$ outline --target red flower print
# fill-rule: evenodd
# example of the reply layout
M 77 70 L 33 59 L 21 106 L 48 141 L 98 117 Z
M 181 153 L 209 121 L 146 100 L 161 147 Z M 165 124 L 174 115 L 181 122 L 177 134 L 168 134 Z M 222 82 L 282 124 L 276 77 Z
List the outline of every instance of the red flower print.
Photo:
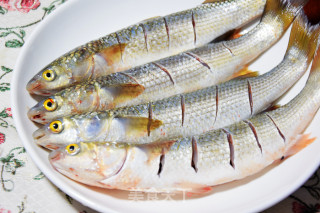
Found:
M 1 144 L 5 142 L 5 135 L 3 133 L 0 133 L 0 144 Z M 0 213 L 2 212 L 0 211 Z M 1 209 L 0 209 L 1 210 Z
M 7 108 L 6 107 L 5 112 L 9 117 L 12 117 L 12 113 L 11 108 Z
M 22 12 L 27 13 L 31 10 L 37 9 L 40 5 L 40 4 L 39 0 L 16 0 L 15 4 L 15 8 L 16 7 L 18 11 Z
M 0 0 L 0 6 L 8 10 L 9 11 L 15 11 L 17 10 L 24 13 L 28 13 L 30 10 L 34 10 L 38 8 L 40 5 L 40 1 L 38 0 Z
M 0 208 L 0 213 L 11 213 L 11 210 L 7 210 L 3 208 Z
M 11 0 L 0 0 L 0 6 L 10 11 L 14 10 L 14 8 L 12 6 L 13 1 Z

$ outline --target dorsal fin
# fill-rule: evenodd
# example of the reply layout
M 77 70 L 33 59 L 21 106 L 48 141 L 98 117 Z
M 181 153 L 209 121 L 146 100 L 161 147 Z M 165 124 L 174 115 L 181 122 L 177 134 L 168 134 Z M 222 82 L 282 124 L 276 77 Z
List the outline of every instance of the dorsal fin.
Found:
M 212 3 L 219 2 L 221 0 L 206 0 L 201 4 Z

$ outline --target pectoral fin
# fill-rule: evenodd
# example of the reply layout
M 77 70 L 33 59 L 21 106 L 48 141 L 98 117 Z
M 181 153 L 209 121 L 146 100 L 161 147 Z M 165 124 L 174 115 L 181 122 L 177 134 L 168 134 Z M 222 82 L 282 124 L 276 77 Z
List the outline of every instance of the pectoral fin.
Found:
M 218 0 L 205 0 L 202 4 L 210 3 L 214 3 L 220 1 Z
M 109 67 L 110 66 L 117 65 L 121 63 L 122 57 L 123 52 L 126 46 L 125 42 L 120 44 L 116 44 L 106 48 L 103 50 L 99 52 L 99 56 L 100 54 L 106 61 Z
M 116 117 L 122 122 L 123 122 L 126 132 L 126 134 L 127 134 L 134 137 L 139 137 L 147 135 L 148 131 L 148 125 L 150 125 L 150 130 L 151 132 L 156 129 L 160 127 L 162 125 L 162 121 L 154 119 L 150 119 L 147 117 Z
M 236 39 L 242 36 L 244 34 L 241 34 L 242 29 L 240 28 L 232 30 L 230 34 L 226 40 L 231 40 Z
M 139 23 L 151 21 L 154 19 L 161 18 L 161 16 L 156 16 L 149 18 L 145 19 L 140 22 Z
M 245 65 L 243 68 L 232 75 L 231 79 L 236 78 L 248 78 L 255 77 L 259 75 L 259 72 L 250 70 L 248 69 L 248 65 Z
M 145 89 L 143 85 L 137 84 L 127 83 L 129 84 L 125 84 L 109 87 L 107 90 L 112 93 L 113 98 L 114 96 L 113 102 L 111 107 L 116 107 L 118 104 L 123 103 L 124 103 L 137 97 L 141 94 L 142 94 Z

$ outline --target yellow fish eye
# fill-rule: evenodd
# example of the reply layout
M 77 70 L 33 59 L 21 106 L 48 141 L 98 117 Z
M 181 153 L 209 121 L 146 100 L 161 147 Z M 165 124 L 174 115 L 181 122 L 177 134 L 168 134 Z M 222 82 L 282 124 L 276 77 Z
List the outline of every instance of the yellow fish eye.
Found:
M 47 81 L 52 81 L 55 79 L 55 75 L 56 76 L 54 71 L 50 70 L 46 70 L 42 73 L 42 77 Z
M 51 98 L 50 98 L 46 100 L 45 100 L 43 104 L 44 108 L 48 111 L 53 111 L 57 108 L 57 104 L 55 100 Z
M 56 121 L 51 122 L 49 126 L 50 130 L 54 133 L 59 133 L 63 130 L 63 126 L 61 121 L 58 120 Z
M 78 144 L 69 144 L 65 149 L 68 154 L 71 155 L 76 155 L 80 150 L 80 148 Z

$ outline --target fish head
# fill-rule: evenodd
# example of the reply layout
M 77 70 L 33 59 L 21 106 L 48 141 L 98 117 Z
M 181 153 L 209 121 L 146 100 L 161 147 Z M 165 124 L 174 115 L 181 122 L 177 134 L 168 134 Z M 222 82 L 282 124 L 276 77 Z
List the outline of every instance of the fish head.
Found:
M 70 144 L 66 146 L 54 151 L 49 154 L 49 160 L 52 166 L 59 172 L 68 177 L 83 183 L 85 183 L 93 185 L 97 185 L 101 184 L 100 181 L 104 180 L 116 175 L 120 172 L 126 161 L 127 157 L 127 147 L 124 145 L 120 145 L 112 143 L 101 143 L 93 142 L 87 143 L 81 142 L 79 143 Z
M 55 150 L 68 144 L 77 141 L 79 141 L 77 128 L 74 124 L 71 119 L 67 118 L 62 118 L 55 120 L 43 126 L 34 132 L 33 135 L 34 141 L 39 145 L 52 150 Z
M 37 73 L 27 84 L 26 88 L 30 94 L 34 94 L 38 95 L 49 96 L 65 88 L 90 78 L 93 72 L 94 65 L 93 59 L 89 53 L 84 48 L 79 50 L 68 53 L 54 61 L 50 64 Z
M 58 65 L 49 65 L 43 69 L 34 76 L 28 83 L 26 87 L 26 88 L 30 94 L 42 95 L 47 96 L 51 95 L 59 91 L 69 85 L 72 84 L 72 80 L 70 77 L 71 73 L 66 67 Z
M 27 114 L 30 120 L 41 124 L 45 124 L 51 121 L 56 118 L 61 117 L 66 114 L 70 114 L 71 112 L 71 108 L 66 103 L 67 101 L 62 96 L 56 95 L 55 96 L 51 96 L 39 102 L 29 110 Z

